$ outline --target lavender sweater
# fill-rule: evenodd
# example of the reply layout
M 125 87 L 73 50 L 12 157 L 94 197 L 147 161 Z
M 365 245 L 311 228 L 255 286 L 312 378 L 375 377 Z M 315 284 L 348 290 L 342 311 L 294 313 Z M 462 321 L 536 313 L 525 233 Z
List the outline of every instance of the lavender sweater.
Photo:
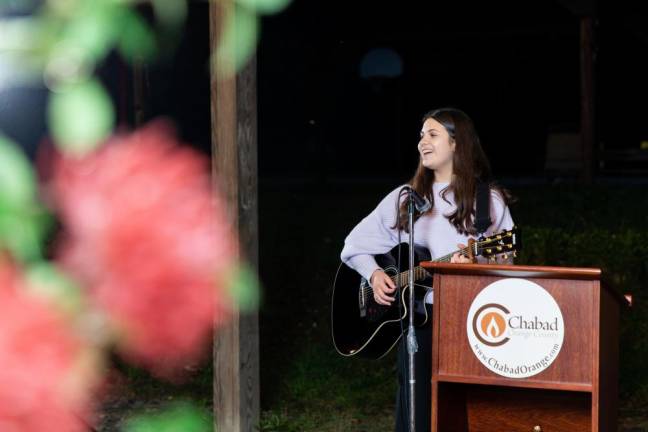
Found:
M 387 195 L 371 213 L 356 225 L 346 238 L 344 247 L 341 253 L 341 260 L 355 270 L 363 277 L 368 280 L 374 271 L 380 268 L 372 256 L 386 253 L 398 244 L 398 231 L 390 227 L 395 226 L 396 216 L 396 202 L 401 185 Z M 469 236 L 459 234 L 455 228 L 445 216 L 451 214 L 456 208 L 454 201 L 454 196 L 451 191 L 446 194 L 446 198 L 451 204 L 447 203 L 440 195 L 443 189 L 447 187 L 449 183 L 433 183 L 434 207 L 431 212 L 419 218 L 414 225 L 414 243 L 427 248 L 430 252 L 433 260 L 457 250 L 457 243 L 467 244 Z M 513 227 L 513 222 L 508 208 L 501 197 L 497 192 L 491 191 L 490 211 L 492 224 L 484 235 L 487 236 Z M 408 243 L 410 237 L 407 233 L 401 232 L 401 241 Z M 426 302 L 431 303 L 433 299 L 431 291 L 426 297 Z

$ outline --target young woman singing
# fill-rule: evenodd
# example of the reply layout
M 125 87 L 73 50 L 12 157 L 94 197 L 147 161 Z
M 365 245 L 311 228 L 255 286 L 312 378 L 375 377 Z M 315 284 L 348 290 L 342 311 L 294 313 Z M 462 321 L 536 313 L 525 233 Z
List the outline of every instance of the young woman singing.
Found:
M 415 173 L 409 184 L 419 195 L 428 199 L 432 204 L 431 210 L 415 216 L 414 231 L 414 243 L 427 249 L 433 259 L 463 248 L 470 238 L 477 236 L 474 221 L 476 209 L 475 198 L 478 183 L 487 183 L 490 188 L 490 217 L 492 224 L 483 235 L 488 236 L 513 227 L 513 222 L 507 205 L 511 199 L 510 194 L 492 181 L 490 165 L 481 145 L 472 121 L 464 112 L 453 108 L 442 108 L 431 111 L 424 116 L 418 144 L 420 159 Z M 341 255 L 341 260 L 369 281 L 372 287 L 375 301 L 383 305 L 388 305 L 395 301 L 396 286 L 390 277 L 377 265 L 374 255 L 387 253 L 398 244 L 401 230 L 401 241 L 408 241 L 407 202 L 400 186 L 387 195 L 372 212 L 359 223 L 347 236 Z M 416 369 L 416 432 L 430 431 L 431 319 L 422 327 L 417 329 L 416 334 L 419 348 L 415 358 Z M 399 386 L 396 409 L 396 432 L 408 431 L 408 419 L 407 350 L 402 337 L 398 353 Z M 434 293 L 430 289 L 424 299 L 430 316 Z M 456 253 L 452 257 L 451 262 L 458 263 L 471 262 L 466 256 Z

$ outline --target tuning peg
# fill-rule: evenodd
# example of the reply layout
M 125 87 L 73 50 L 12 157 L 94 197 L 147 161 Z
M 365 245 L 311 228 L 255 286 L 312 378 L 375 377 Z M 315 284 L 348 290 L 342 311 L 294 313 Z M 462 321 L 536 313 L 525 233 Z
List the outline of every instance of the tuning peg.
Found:
M 491 262 L 492 263 L 496 263 L 497 261 L 497 256 L 494 255 L 489 258 L 489 259 Z
M 496 249 L 501 252 L 503 248 L 501 247 L 503 246 L 497 246 Z
M 503 259 L 506 260 L 507 260 L 509 256 L 508 255 L 506 252 L 504 255 L 503 253 Z
M 491 248 L 487 248 L 486 251 L 489 255 L 490 254 L 492 253 L 492 249 Z
M 517 251 L 513 251 L 513 253 L 512 253 L 514 258 L 517 258 Z

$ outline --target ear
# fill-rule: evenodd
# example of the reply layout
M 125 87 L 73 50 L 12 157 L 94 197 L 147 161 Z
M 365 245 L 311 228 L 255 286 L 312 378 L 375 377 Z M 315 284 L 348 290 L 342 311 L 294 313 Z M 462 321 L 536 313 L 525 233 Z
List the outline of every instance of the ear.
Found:
M 451 138 L 449 138 L 450 142 L 450 148 L 453 153 L 456 149 L 456 143 L 455 139 Z

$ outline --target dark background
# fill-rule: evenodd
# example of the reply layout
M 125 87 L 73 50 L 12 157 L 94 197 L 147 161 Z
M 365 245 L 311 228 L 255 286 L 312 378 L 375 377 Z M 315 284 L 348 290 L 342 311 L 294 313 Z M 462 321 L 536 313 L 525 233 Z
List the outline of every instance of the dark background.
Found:
M 403 179 L 410 176 L 417 159 L 416 148 L 421 115 L 432 108 L 449 105 L 464 109 L 474 120 L 497 176 L 543 176 L 547 132 L 579 132 L 580 124 L 580 12 L 596 13 L 596 143 L 607 148 L 635 148 L 648 136 L 645 101 L 648 87 L 644 77 L 648 58 L 646 39 L 630 22 L 630 18 L 641 23 L 641 11 L 629 2 L 604 2 L 595 7 L 583 2 L 530 1 L 472 2 L 411 2 L 397 6 L 392 2 L 295 1 L 283 14 L 264 19 L 259 54 L 259 138 L 260 172 L 262 177 L 383 178 Z M 390 48 L 402 61 L 402 74 L 398 77 L 365 79 L 359 75 L 363 57 L 374 48 Z
M 501 178 L 521 177 L 544 178 L 577 173 L 546 171 L 546 149 L 548 133 L 580 132 L 580 18 L 591 14 L 595 20 L 595 146 L 597 150 L 638 149 L 641 140 L 648 140 L 648 79 L 648 7 L 632 1 L 558 1 L 442 2 L 420 1 L 397 5 L 388 1 L 295 0 L 283 13 L 262 18 L 258 54 L 259 179 L 311 180 L 320 186 L 327 181 L 372 180 L 396 182 L 409 178 L 417 161 L 416 147 L 422 114 L 441 105 L 461 108 L 473 118 L 496 175 Z M 208 151 L 210 142 L 207 4 L 194 1 L 182 41 L 172 61 L 162 61 L 148 70 L 149 117 L 168 115 L 176 120 L 186 140 Z M 392 62 L 375 60 L 369 70 L 378 76 L 366 77 L 361 72 L 365 58 L 374 49 L 389 49 L 400 63 L 401 73 L 392 77 L 380 77 L 381 72 L 394 67 Z M 645 176 L 648 165 L 639 166 Z
M 473 118 L 497 177 L 547 177 L 545 158 L 547 135 L 556 132 L 580 132 L 580 17 L 585 14 L 595 16 L 595 148 L 600 149 L 638 149 L 641 141 L 648 140 L 648 79 L 648 6 L 641 2 L 623 1 L 547 0 L 483 2 L 471 1 L 444 2 L 422 1 L 397 4 L 385 1 L 296 0 L 282 13 L 262 18 L 258 56 L 258 101 L 259 171 L 261 180 L 274 178 L 323 181 L 330 180 L 375 179 L 399 181 L 409 178 L 416 164 L 416 145 L 422 114 L 431 109 L 448 105 L 463 109 Z M 175 119 L 183 139 L 208 152 L 210 147 L 209 80 L 207 61 L 209 53 L 208 3 L 194 0 L 184 32 L 179 36 L 178 46 L 145 70 L 145 119 L 165 115 Z M 45 134 L 44 110 L 45 90 L 38 88 L 1 90 L 0 101 L 0 129 L 32 152 Z M 114 97 L 121 124 L 134 125 L 131 72 L 115 55 L 103 64 L 99 73 Z M 379 58 L 367 69 L 373 77 L 360 73 L 366 55 L 376 49 L 389 49 L 400 65 Z M 400 67 L 401 72 L 391 77 L 380 77 L 381 71 Z

